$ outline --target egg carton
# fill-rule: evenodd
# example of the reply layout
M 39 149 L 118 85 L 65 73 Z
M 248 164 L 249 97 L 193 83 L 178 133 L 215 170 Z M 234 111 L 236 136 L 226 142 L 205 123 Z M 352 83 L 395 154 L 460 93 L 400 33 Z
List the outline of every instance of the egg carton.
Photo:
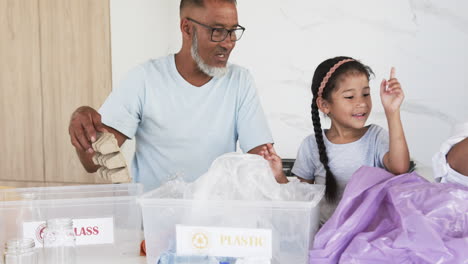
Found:
M 94 164 L 101 166 L 98 170 L 98 175 L 105 180 L 114 183 L 128 183 L 132 181 L 125 158 L 121 152 L 116 139 L 112 133 L 103 132 L 105 133 L 98 133 L 98 139 L 92 144 L 95 154 L 92 159 Z

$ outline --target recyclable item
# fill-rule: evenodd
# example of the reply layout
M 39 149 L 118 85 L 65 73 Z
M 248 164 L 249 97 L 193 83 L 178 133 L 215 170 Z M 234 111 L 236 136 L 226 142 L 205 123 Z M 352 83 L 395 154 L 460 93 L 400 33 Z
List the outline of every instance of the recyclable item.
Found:
M 95 154 L 92 159 L 94 164 L 102 166 L 98 170 L 98 175 L 105 180 L 114 183 L 128 183 L 132 181 L 125 158 L 121 152 L 116 139 L 112 133 L 103 132 L 105 133 L 98 133 L 98 139 L 92 144 Z
M 198 256 L 177 256 L 175 253 L 171 252 L 165 252 L 160 258 L 157 263 L 158 264 L 236 264 L 237 262 L 235 258 L 221 257 Z M 264 264 L 262 263 L 255 263 L 258 264 Z
M 59 218 L 57 219 L 53 219 L 47 220 L 46 225 L 43 236 L 44 246 L 44 251 L 45 263 L 50 264 L 76 264 L 76 244 L 75 233 L 73 227 L 73 220 L 69 218 Z
M 109 169 L 105 167 L 102 167 L 98 169 L 99 176 L 100 174 L 103 179 L 110 181 L 114 183 L 120 183 L 127 182 L 129 178 L 128 177 L 129 173 L 126 167 L 121 168 Z
M 271 261 L 260 258 L 251 258 L 243 259 L 245 258 L 222 257 L 200 256 L 179 256 L 172 252 L 167 252 L 161 255 L 159 259 L 157 264 L 271 264 Z
M 98 137 L 96 141 L 92 144 L 94 151 L 98 152 L 104 155 L 112 153 L 117 152 L 120 150 L 118 143 L 115 137 L 112 133 L 105 132 L 103 133 L 98 133 Z
M 185 199 L 202 200 L 242 200 L 265 201 L 311 201 L 317 199 L 321 191 L 324 187 L 323 185 L 300 182 L 298 178 L 290 178 L 289 183 L 285 184 L 279 184 L 275 179 L 268 162 L 262 157 L 258 155 L 235 153 L 227 153 L 217 158 L 212 164 L 207 172 L 198 178 L 195 182 L 191 183 L 184 182 L 178 178 L 168 182 L 156 190 L 156 195 L 169 196 L 176 198 L 180 195 Z
M 35 243 L 33 239 L 29 238 L 24 238 L 22 239 L 15 239 L 9 240 L 6 244 L 5 249 L 5 253 L 4 264 L 38 264 L 38 256 L 37 252 L 35 248 Z
M 346 188 L 342 199 L 333 215 L 324 225 L 317 234 L 315 238 L 314 246 L 310 253 L 310 264 L 331 263 L 442 263 L 467 263 L 468 257 L 468 187 L 455 184 L 430 183 L 415 172 L 396 176 L 380 168 L 362 167 L 354 173 Z
M 96 165 L 100 165 L 105 167 L 109 169 L 113 169 L 117 168 L 126 167 L 126 162 L 125 158 L 121 152 L 117 152 L 106 155 L 105 155 L 98 153 L 94 156 L 93 157 L 93 161 Z

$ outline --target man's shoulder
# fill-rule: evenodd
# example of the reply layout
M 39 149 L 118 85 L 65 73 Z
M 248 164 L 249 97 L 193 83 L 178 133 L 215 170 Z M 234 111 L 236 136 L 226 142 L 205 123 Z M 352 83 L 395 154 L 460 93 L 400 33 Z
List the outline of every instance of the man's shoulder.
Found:
M 248 72 L 248 69 L 247 68 L 237 64 L 233 63 L 229 63 L 228 66 L 228 67 L 234 71 L 244 71 Z
M 134 82 L 137 81 L 147 81 L 150 79 L 158 78 L 161 76 L 167 76 L 170 71 L 170 60 L 171 58 L 169 54 L 168 56 L 161 57 L 154 59 L 149 59 L 136 65 L 129 69 L 125 75 L 124 80 L 129 80 Z
M 235 77 L 244 76 L 250 78 L 251 78 L 251 75 L 250 70 L 245 67 L 235 64 L 230 64 L 232 63 L 228 64 L 229 69 L 230 73 L 231 76 Z
M 166 55 L 168 56 L 163 56 L 161 57 L 148 59 L 135 65 L 131 68 L 130 68 L 129 72 L 135 72 L 146 73 L 153 70 L 161 70 L 167 68 L 170 64 L 172 55 Z
M 169 55 L 168 55 L 156 58 L 149 59 L 141 63 L 134 67 L 147 71 L 152 70 L 156 70 L 165 68 L 169 67 L 172 58 L 173 61 L 173 54 Z
M 167 76 L 170 68 L 170 56 L 166 56 L 161 58 L 153 59 L 149 59 L 134 66 L 127 71 L 119 83 L 119 89 L 125 88 L 126 89 L 133 91 L 138 88 L 144 88 L 148 82 L 151 83 L 155 79 L 160 79 L 165 78 L 163 76 Z M 168 64 L 165 67 L 164 64 Z

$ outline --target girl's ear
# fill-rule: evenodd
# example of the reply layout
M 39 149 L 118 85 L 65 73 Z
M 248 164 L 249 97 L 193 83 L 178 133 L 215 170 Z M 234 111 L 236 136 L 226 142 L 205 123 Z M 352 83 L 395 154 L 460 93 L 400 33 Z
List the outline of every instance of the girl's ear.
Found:
M 320 111 L 327 115 L 328 115 L 330 111 L 329 106 L 329 102 L 321 97 L 318 97 L 316 100 L 317 105 Z

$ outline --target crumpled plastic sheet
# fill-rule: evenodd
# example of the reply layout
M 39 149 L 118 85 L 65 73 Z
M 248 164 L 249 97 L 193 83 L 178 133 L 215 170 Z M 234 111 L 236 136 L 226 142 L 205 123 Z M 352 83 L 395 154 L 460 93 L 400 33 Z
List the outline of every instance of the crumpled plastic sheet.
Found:
M 452 184 L 430 183 L 415 173 L 394 176 L 386 171 L 378 168 L 361 167 L 352 177 L 346 188 L 342 199 L 336 211 L 316 235 L 313 248 L 310 252 L 310 263 L 428 263 L 468 263 L 468 187 Z
M 301 182 L 296 178 L 292 178 L 288 184 L 281 184 L 277 183 L 268 162 L 261 156 L 252 154 L 228 153 L 217 158 L 212 164 L 208 171 L 192 183 L 185 182 L 179 178 L 174 179 L 166 183 L 156 190 L 155 196 L 161 198 L 178 198 L 198 200 L 241 200 L 264 201 L 312 201 L 318 203 L 322 198 L 325 186 L 317 184 L 310 184 Z

